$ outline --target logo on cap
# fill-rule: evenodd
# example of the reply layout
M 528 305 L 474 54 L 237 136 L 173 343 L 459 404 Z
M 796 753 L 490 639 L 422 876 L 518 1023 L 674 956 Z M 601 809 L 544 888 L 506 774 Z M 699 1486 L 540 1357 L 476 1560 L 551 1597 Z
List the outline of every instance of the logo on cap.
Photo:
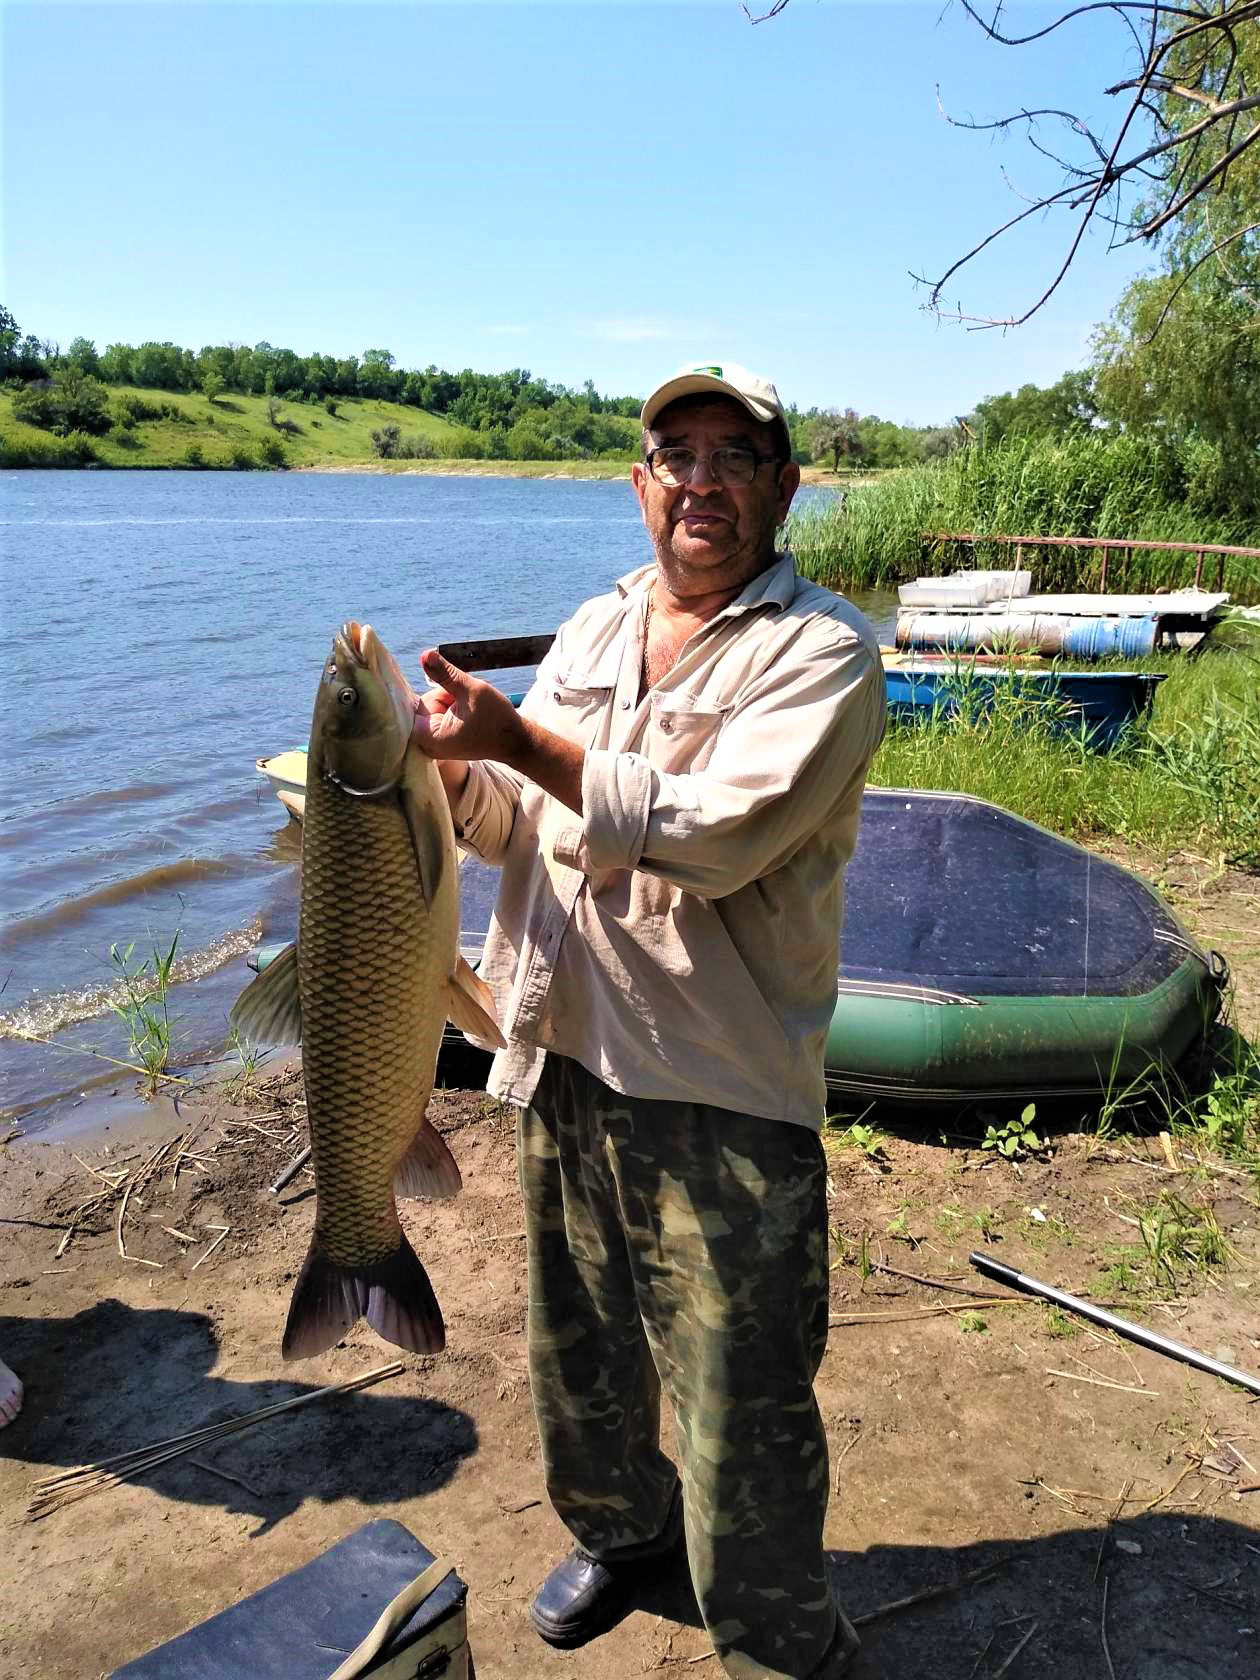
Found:
M 723 377 L 723 370 L 721 366 L 696 366 L 691 370 L 696 374 L 708 374 L 720 379 Z

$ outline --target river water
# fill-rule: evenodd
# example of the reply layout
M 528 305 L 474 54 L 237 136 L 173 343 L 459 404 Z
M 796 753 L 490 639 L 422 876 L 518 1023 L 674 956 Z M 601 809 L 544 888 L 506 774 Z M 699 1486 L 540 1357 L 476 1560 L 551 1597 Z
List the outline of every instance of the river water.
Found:
M 125 1057 L 128 1039 L 109 1007 L 119 991 L 110 949 L 134 943 L 133 963 L 178 935 L 178 984 L 170 996 L 181 1060 L 203 1059 L 224 1046 L 229 1008 L 249 976 L 243 957 L 258 942 L 291 937 L 296 927 L 297 835 L 253 761 L 305 741 L 318 673 L 334 630 L 348 616 L 371 622 L 419 684 L 416 653 L 435 641 L 550 631 L 580 603 L 650 556 L 628 483 L 414 475 L 39 472 L 0 474 L 0 599 L 6 679 L 0 686 L 0 1112 L 21 1116 L 27 1134 L 53 1123 L 88 1090 L 120 1075 L 91 1054 Z M 466 882 L 482 924 L 493 882 L 486 871 Z M 882 630 L 892 622 L 890 597 L 857 597 Z M 507 690 L 527 686 L 528 671 L 494 674 Z M 56 1038 L 59 1049 L 23 1037 Z

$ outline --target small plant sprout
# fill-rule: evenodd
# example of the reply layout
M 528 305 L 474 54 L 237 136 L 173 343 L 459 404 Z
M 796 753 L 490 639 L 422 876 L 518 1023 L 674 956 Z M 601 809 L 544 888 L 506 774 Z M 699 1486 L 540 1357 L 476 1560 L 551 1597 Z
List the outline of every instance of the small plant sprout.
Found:
M 134 940 L 121 949 L 117 943 L 110 946 L 110 960 L 117 972 L 122 996 L 111 1002 L 111 1008 L 128 1030 L 131 1051 L 147 1080 L 147 1095 L 155 1093 L 170 1058 L 172 1035 L 172 1023 L 168 1008 L 168 994 L 173 981 L 175 955 L 180 933 L 177 929 L 165 951 L 154 944 L 151 958 L 134 961 Z
M 982 1144 L 982 1149 L 995 1151 L 1008 1160 L 1017 1160 L 1042 1151 L 1047 1146 L 1031 1127 L 1037 1113 L 1035 1103 L 1030 1103 L 1023 1110 L 1020 1116 L 999 1126 L 989 1123 Z
M 886 1156 L 883 1135 L 875 1128 L 859 1122 L 853 1122 L 842 1135 L 841 1141 L 859 1150 L 870 1159 L 882 1162 L 886 1160 Z
M 989 1328 L 986 1320 L 979 1312 L 967 1311 L 958 1315 L 958 1323 L 963 1334 L 987 1334 Z

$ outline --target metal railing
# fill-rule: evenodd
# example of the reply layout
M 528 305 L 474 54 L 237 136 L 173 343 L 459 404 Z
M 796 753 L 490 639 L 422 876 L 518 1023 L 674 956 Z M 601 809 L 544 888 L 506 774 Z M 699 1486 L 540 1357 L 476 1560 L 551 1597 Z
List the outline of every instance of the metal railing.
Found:
M 1134 550 L 1162 551 L 1197 555 L 1193 587 L 1200 589 L 1206 556 L 1217 556 L 1216 590 L 1223 590 L 1227 557 L 1242 557 L 1260 560 L 1260 548 L 1204 543 L 1131 539 L 1108 539 L 1096 537 L 1031 535 L 1013 536 L 960 533 L 926 532 L 923 541 L 930 543 L 953 543 L 966 545 L 991 544 L 1015 546 L 1015 568 L 1022 567 L 1025 548 L 1052 547 L 1073 547 L 1101 549 L 1102 557 L 1099 592 L 1106 592 L 1109 560 L 1118 552 L 1126 563 Z

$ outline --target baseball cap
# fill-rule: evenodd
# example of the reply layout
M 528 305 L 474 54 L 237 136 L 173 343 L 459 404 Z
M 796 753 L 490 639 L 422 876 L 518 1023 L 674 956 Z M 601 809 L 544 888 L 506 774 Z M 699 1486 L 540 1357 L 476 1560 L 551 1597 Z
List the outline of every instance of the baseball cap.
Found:
M 686 364 L 647 397 L 641 411 L 641 425 L 651 427 L 660 411 L 673 401 L 686 396 L 705 393 L 732 397 L 740 403 L 759 421 L 766 423 L 778 421 L 786 427 L 786 418 L 783 406 L 774 385 L 763 377 L 734 362 L 703 364 Z

